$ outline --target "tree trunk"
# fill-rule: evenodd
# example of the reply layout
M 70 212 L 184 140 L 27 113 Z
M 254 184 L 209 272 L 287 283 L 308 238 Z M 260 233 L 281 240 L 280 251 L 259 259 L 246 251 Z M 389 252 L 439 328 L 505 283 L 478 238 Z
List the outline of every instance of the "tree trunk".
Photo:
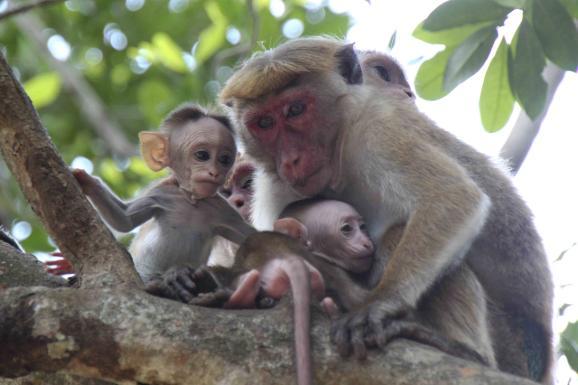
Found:
M 123 285 L 140 285 L 140 279 L 133 266 L 131 258 L 127 251 L 116 241 L 82 193 L 78 184 L 57 152 L 30 101 L 13 75 L 1 52 L 0 54 L 0 133 L 0 150 L 6 163 L 17 180 L 26 198 L 66 258 L 72 262 L 83 285 L 97 287 Z

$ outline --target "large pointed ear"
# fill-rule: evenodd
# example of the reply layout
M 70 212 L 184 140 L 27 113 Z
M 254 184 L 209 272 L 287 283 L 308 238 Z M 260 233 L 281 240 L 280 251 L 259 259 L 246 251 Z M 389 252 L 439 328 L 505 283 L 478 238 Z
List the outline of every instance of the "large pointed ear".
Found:
M 308 231 L 306 227 L 301 222 L 294 218 L 285 218 L 279 219 L 273 224 L 274 231 L 282 233 L 287 235 L 299 241 L 305 245 L 307 245 L 308 237 Z
M 169 144 L 168 135 L 160 132 L 143 131 L 139 133 L 140 148 L 142 156 L 149 168 L 154 171 L 160 171 L 169 165 Z

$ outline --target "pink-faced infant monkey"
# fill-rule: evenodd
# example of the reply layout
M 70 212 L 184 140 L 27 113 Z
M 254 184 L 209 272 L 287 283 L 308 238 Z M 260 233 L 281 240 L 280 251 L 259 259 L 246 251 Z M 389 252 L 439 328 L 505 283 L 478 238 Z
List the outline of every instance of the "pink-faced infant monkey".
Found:
M 338 308 L 347 312 L 355 310 L 373 296 L 376 292 L 365 285 L 375 259 L 373 242 L 369 238 L 364 220 L 350 204 L 334 200 L 308 199 L 292 203 L 283 210 L 280 221 L 297 221 L 301 226 L 293 225 L 296 230 L 292 235 L 307 243 L 311 251 L 308 255 L 308 262 L 321 273 L 325 284 L 327 298 L 323 302 L 323 306 L 328 313 L 336 316 Z M 437 348 L 449 354 L 495 367 L 495 359 L 488 332 L 485 293 L 470 269 L 465 266 L 459 268 L 456 272 L 441 279 L 427 296 L 423 298 L 416 310 L 408 319 L 391 321 L 393 332 L 386 336 L 386 340 L 396 337 L 408 338 Z M 396 225 L 388 231 L 382 246 L 387 255 L 391 255 L 399 243 L 404 229 L 403 225 Z M 372 335 L 352 336 L 354 349 L 365 350 L 357 345 L 365 344 L 376 345 Z
M 145 282 L 153 285 L 151 291 L 168 297 L 186 300 L 191 297 L 181 298 L 179 288 L 185 286 L 194 291 L 193 281 L 180 281 L 181 275 L 166 273 L 170 269 L 175 271 L 184 266 L 199 266 L 206 263 L 215 235 L 220 235 L 233 242 L 240 243 L 255 230 L 220 196 L 216 194 L 219 187 L 223 184 L 235 158 L 236 148 L 229 121 L 223 116 L 211 113 L 196 105 L 186 104 L 171 112 L 163 122 L 159 132 L 140 132 L 141 154 L 151 170 L 158 171 L 168 167 L 172 174 L 158 183 L 130 202 L 124 202 L 111 192 L 101 180 L 81 170 L 72 171 L 83 190 L 109 225 L 118 231 L 127 232 L 138 226 L 143 225 L 131 244 L 130 249 L 137 270 Z
M 253 181 L 255 170 L 253 162 L 243 155 L 239 153 L 224 185 L 220 188 L 219 192 L 240 215 L 249 223 L 251 214 L 253 190 Z M 219 265 L 228 267 L 232 265 L 238 245 L 231 242 L 221 237 L 216 237 L 208 262 L 209 265 Z

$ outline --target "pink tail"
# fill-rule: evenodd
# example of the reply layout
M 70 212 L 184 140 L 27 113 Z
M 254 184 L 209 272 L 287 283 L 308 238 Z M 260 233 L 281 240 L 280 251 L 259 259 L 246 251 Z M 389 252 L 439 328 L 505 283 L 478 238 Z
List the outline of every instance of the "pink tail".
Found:
M 291 286 L 294 304 L 294 322 L 295 344 L 295 350 L 298 385 L 312 385 L 312 364 L 310 340 L 310 304 L 311 286 L 309 272 L 303 260 L 300 257 L 296 256 L 288 259 L 289 268 L 286 272 L 289 278 Z

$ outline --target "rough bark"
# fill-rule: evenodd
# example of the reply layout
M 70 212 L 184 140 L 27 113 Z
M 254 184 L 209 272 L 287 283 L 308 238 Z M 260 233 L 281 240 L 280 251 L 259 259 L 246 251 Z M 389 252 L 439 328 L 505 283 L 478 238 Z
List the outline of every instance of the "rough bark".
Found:
M 57 152 L 29 99 L 15 79 L 4 57 L 0 53 L 0 132 L 0 150 L 8 167 L 16 178 L 27 200 L 65 256 L 73 263 L 84 286 L 140 285 L 140 279 L 134 268 L 129 254 L 113 237 L 83 194 L 68 168 Z
M 37 260 L 33 255 L 26 254 L 6 243 L 0 241 L 0 289 L 3 288 L 21 286 L 35 286 L 58 287 L 67 286 L 67 281 L 60 277 L 48 274 L 45 270 L 42 263 Z
M 207 384 L 290 384 L 295 382 L 292 352 L 291 308 L 288 301 L 271 310 L 230 311 L 189 306 L 151 296 L 136 290 L 100 290 L 25 288 L 12 288 L 4 291 L 0 297 L 0 377 L 18 377 L 34 371 L 66 373 L 118 382 L 133 381 L 146 384 L 202 385 Z M 406 384 L 421 385 L 488 384 L 529 385 L 533 382 L 497 372 L 470 362 L 457 359 L 408 341 L 392 342 L 384 352 L 373 352 L 364 363 L 342 359 L 334 353 L 328 337 L 329 324 L 320 313 L 315 313 L 312 334 L 316 384 Z

